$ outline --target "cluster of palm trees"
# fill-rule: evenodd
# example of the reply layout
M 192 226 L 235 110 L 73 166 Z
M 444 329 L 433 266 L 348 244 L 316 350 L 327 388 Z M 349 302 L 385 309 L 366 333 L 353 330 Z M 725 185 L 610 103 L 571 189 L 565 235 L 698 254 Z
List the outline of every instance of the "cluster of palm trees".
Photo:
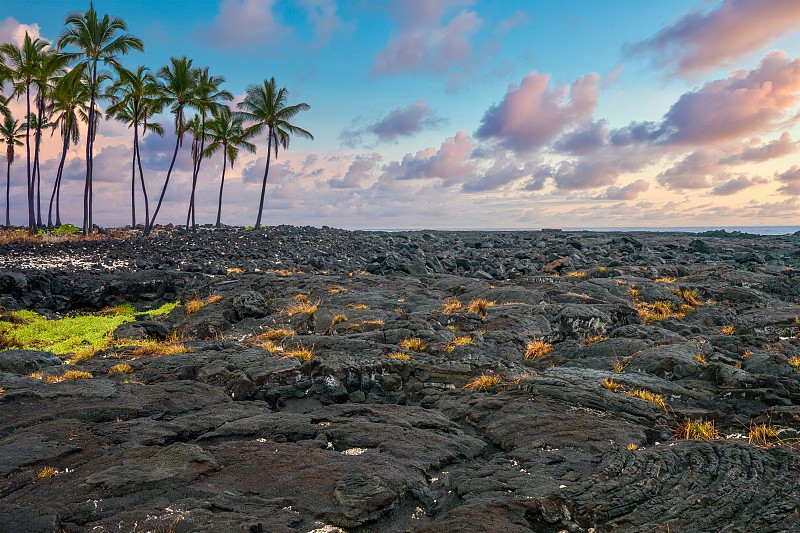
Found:
M 22 44 L 0 43 L 0 89 L 11 87 L 8 96 L 0 95 L 0 140 L 6 144 L 6 226 L 10 226 L 10 197 L 11 167 L 15 159 L 15 149 L 24 145 L 26 150 L 28 227 L 44 227 L 42 214 L 40 156 L 42 133 L 48 128 L 61 134 L 62 150 L 47 211 L 47 227 L 61 225 L 60 198 L 63 172 L 68 151 L 80 141 L 82 123 L 86 125 L 85 148 L 86 168 L 83 203 L 83 233 L 88 234 L 93 229 L 93 165 L 94 145 L 101 119 L 116 119 L 133 130 L 131 169 L 131 225 L 136 226 L 137 173 L 145 208 L 143 228 L 146 235 L 152 231 L 163 202 L 179 151 L 187 133 L 191 136 L 192 183 L 186 226 L 195 228 L 195 203 L 198 177 L 203 159 L 222 151 L 223 159 L 216 224 L 220 226 L 226 166 L 233 166 L 241 149 L 255 154 L 254 136 L 267 133 L 267 156 L 255 229 L 260 228 L 271 155 L 277 156 L 279 147 L 288 148 L 291 136 L 314 139 L 311 133 L 291 123 L 295 114 L 310 108 L 306 103 L 288 105 L 287 90 L 277 86 L 274 78 L 247 87 L 244 99 L 234 112 L 226 103 L 234 99 L 230 92 L 221 88 L 225 78 L 210 74 L 208 68 L 194 68 L 191 59 L 174 57 L 154 74 L 145 65 L 129 71 L 120 64 L 120 57 L 130 52 L 143 50 L 142 40 L 128 33 L 124 20 L 106 15 L 99 17 L 91 4 L 86 12 L 69 14 L 65 19 L 65 29 L 52 47 L 47 41 L 26 34 Z M 153 119 L 167 109 L 174 115 L 175 148 L 157 204 L 151 216 L 140 152 L 140 140 L 147 134 L 164 135 L 164 128 Z M 8 105 L 11 98 L 25 99 L 26 111 L 23 121 L 13 117 Z M 109 102 L 105 110 L 99 105 L 103 101 Z

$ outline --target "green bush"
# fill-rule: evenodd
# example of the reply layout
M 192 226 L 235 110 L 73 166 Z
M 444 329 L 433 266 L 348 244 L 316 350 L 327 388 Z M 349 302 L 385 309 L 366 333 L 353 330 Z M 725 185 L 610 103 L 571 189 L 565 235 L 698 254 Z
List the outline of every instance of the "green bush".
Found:
M 80 233 L 81 229 L 71 224 L 64 224 L 59 226 L 52 230 L 52 235 L 70 235 Z

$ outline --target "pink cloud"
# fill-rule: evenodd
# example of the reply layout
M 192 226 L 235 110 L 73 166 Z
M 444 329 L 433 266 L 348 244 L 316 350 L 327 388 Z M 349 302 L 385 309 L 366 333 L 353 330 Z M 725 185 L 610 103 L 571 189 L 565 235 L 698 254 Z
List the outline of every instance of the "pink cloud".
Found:
M 663 126 L 671 131 L 667 142 L 686 145 L 709 144 L 729 141 L 774 128 L 778 120 L 797 102 L 800 91 L 800 58 L 791 61 L 784 52 L 771 52 L 751 72 L 737 71 L 727 78 L 706 83 L 700 90 L 683 94 L 666 114 Z
M 740 153 L 724 159 L 719 162 L 729 164 L 743 162 L 761 162 L 785 156 L 795 151 L 797 147 L 797 143 L 792 141 L 788 132 L 784 132 L 781 137 L 773 141 L 760 145 L 757 144 L 748 146 Z
M 475 141 L 465 132 L 459 130 L 454 137 L 450 137 L 445 140 L 438 151 L 433 148 L 429 148 L 419 151 L 414 155 L 408 154 L 399 162 L 392 162 L 385 167 L 383 180 L 408 180 L 437 178 L 447 182 L 458 182 L 474 174 L 475 166 L 470 157 L 475 148 Z
M 371 132 L 378 136 L 381 141 L 392 141 L 400 137 L 409 137 L 425 129 L 434 127 L 442 122 L 434 110 L 430 108 L 424 99 L 421 99 L 405 107 L 395 109 L 382 119 L 369 128 Z
M 795 196 L 800 195 L 800 166 L 795 165 L 782 173 L 776 173 L 775 176 L 783 185 L 778 189 L 779 193 Z
M 328 181 L 330 187 L 338 189 L 352 189 L 361 188 L 365 181 L 372 178 L 377 167 L 382 158 L 381 154 L 373 153 L 368 155 L 357 155 L 349 167 L 342 179 L 333 178 Z
M 672 24 L 664 28 L 651 38 L 629 46 L 628 51 L 633 54 L 645 54 L 653 56 L 654 62 L 670 67 L 675 73 L 686 76 L 728 65 L 734 60 L 760 50 L 771 42 L 796 29 L 800 23 L 800 3 L 795 0 L 725 0 L 717 7 L 707 12 L 692 10 Z
M 272 11 L 276 0 L 222 0 L 219 6 L 219 14 L 215 16 L 209 27 L 196 31 L 196 37 L 204 42 L 227 48 L 250 47 L 260 44 L 275 42 L 286 33 L 286 29 L 276 20 Z
M 710 194 L 716 196 L 725 196 L 732 195 L 758 184 L 766 183 L 768 181 L 758 177 L 749 178 L 746 176 L 740 176 L 726 181 L 715 187 L 710 192 Z
M 649 183 L 642 179 L 638 179 L 635 181 L 622 187 L 612 186 L 607 189 L 601 198 L 612 200 L 635 200 L 641 193 L 646 192 L 649 188 Z
M 337 13 L 337 4 L 335 0 L 300 0 L 300 5 L 306 10 L 308 20 L 314 28 L 315 40 L 315 45 L 319 46 L 323 46 L 329 43 L 334 34 L 339 31 L 347 29 L 347 25 L 345 25 Z
M 372 65 L 371 75 L 376 76 L 397 74 L 419 70 L 435 74 L 446 72 L 453 65 L 469 57 L 472 50 L 470 39 L 481 27 L 482 21 L 476 12 L 464 8 L 472 3 L 458 0 L 395 0 L 390 7 L 390 13 L 397 23 L 398 28 L 390 37 L 385 47 L 377 53 Z M 447 17 L 454 9 L 458 9 L 457 13 L 446 21 Z
M 665 188 L 677 190 L 690 189 L 700 189 L 712 187 L 712 179 L 720 173 L 719 157 L 713 153 L 699 150 L 689 154 L 686 157 L 660 173 L 657 177 L 659 184 Z
M 476 135 L 481 140 L 496 139 L 505 147 L 518 152 L 529 152 L 545 145 L 554 139 L 565 130 L 591 117 L 597 103 L 599 76 L 595 73 L 580 77 L 568 88 L 564 86 L 556 86 L 550 89 L 550 75 L 531 72 L 519 86 L 512 84 L 501 102 L 489 108 L 484 115 Z

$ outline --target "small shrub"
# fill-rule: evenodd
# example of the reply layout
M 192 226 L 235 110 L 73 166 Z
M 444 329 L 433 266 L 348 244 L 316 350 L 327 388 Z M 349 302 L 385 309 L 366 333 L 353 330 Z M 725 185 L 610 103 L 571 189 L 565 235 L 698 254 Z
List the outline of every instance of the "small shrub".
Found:
M 451 353 L 458 347 L 464 346 L 471 345 L 475 343 L 474 339 L 468 336 L 460 336 L 445 345 L 445 350 L 447 353 Z
M 713 421 L 697 421 L 689 420 L 677 427 L 675 434 L 676 438 L 687 440 L 713 440 L 721 438 L 717 430 Z
M 400 360 L 407 361 L 412 360 L 412 356 L 403 352 L 394 352 L 387 354 L 387 357 Z
M 428 344 L 421 339 L 417 337 L 411 337 L 413 338 L 406 339 L 400 342 L 400 346 L 414 352 L 424 352 L 428 348 Z
M 463 389 L 479 391 L 486 391 L 500 382 L 500 377 L 497 375 L 492 375 L 482 374 L 482 375 L 474 379 L 465 385 Z
M 63 224 L 53 229 L 51 233 L 54 235 L 74 235 L 80 233 L 82 230 L 74 225 L 70 224 Z
M 622 385 L 613 380 L 615 379 L 609 377 L 604 380 L 601 384 L 602 387 L 613 392 L 618 392 L 622 389 Z
M 52 478 L 58 474 L 58 471 L 52 467 L 46 466 L 41 469 L 34 477 L 31 481 L 35 482 L 39 480 Z
M 751 424 L 748 436 L 748 442 L 752 445 L 762 447 L 770 447 L 773 443 L 774 440 L 778 438 L 778 432 L 769 425 L 765 423 L 755 425 Z
M 663 410 L 667 410 L 667 405 L 665 400 L 662 395 L 655 394 L 649 391 L 641 389 L 634 389 L 627 393 L 629 396 L 639 398 L 655 404 L 662 408 Z
M 302 346 L 302 345 L 297 348 L 290 350 L 284 351 L 284 357 L 290 357 L 298 359 L 303 362 L 307 362 L 311 360 L 314 356 L 313 347 L 309 349 Z
M 202 299 L 198 298 L 192 298 L 184 303 L 184 311 L 186 316 L 190 316 L 198 311 L 203 307 L 204 307 L 205 303 Z
M 290 305 L 285 309 L 285 313 L 290 317 L 298 315 L 306 315 L 309 317 L 313 317 L 319 308 L 320 300 L 314 303 L 308 302 L 298 302 Z
M 549 354 L 552 350 L 552 344 L 544 341 L 533 339 L 526 346 L 524 358 L 528 360 L 535 360 Z
M 720 334 L 721 333 L 725 335 L 734 335 L 736 331 L 736 329 L 734 325 L 731 324 L 723 326 L 720 330 Z
M 113 366 L 109 369 L 108 374 L 111 375 L 119 373 L 125 374 L 129 374 L 133 372 L 133 368 L 130 364 L 126 363 L 121 363 Z
M 444 304 L 443 313 L 448 314 L 463 310 L 464 308 L 463 304 L 457 299 L 453 298 L 446 299 Z
M 496 305 L 496 302 L 483 299 L 476 299 L 469 302 L 467 309 L 470 312 L 475 313 L 484 318 L 487 314 L 489 308 Z

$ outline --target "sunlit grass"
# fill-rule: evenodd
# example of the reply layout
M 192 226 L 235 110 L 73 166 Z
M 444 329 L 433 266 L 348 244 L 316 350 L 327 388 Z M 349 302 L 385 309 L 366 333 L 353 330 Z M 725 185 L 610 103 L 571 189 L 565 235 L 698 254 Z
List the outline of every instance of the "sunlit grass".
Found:
M 652 403 L 657 405 L 662 408 L 660 409 L 667 410 L 667 405 L 665 400 L 662 396 L 643 389 L 636 389 L 626 392 L 629 396 L 638 398 Z
M 469 382 L 463 388 L 467 390 L 485 391 L 497 385 L 500 381 L 500 376 L 496 375 L 490 375 L 484 374 Z
M 677 428 L 675 432 L 675 436 L 680 439 L 687 440 L 712 440 L 719 439 L 720 435 L 713 421 L 700 421 L 688 420 Z
M 416 352 L 424 352 L 428 348 L 428 344 L 421 339 L 417 337 L 412 337 L 404 340 L 400 342 L 400 346 L 409 350 Z
M 448 353 L 452 353 L 457 347 L 461 347 L 474 344 L 475 342 L 473 338 L 468 336 L 459 336 L 445 345 L 445 351 Z
M 480 298 L 470 301 L 467 307 L 468 311 L 479 315 L 482 317 L 486 316 L 489 308 L 498 305 L 493 301 L 489 301 L 485 299 Z
M 397 351 L 398 352 L 394 352 L 387 354 L 387 357 L 394 359 L 405 361 L 407 361 L 412 360 L 412 356 L 406 353 Z
M 119 373 L 124 374 L 129 374 L 133 372 L 133 368 L 130 364 L 126 363 L 121 363 L 113 366 L 108 370 L 108 374 L 111 375 Z
M 619 392 L 623 388 L 621 384 L 617 382 L 612 378 L 608 377 L 601 384 L 602 387 L 613 392 Z
M 551 343 L 535 339 L 528 342 L 525 349 L 524 358 L 528 360 L 535 360 L 549 354 L 553 348 Z

